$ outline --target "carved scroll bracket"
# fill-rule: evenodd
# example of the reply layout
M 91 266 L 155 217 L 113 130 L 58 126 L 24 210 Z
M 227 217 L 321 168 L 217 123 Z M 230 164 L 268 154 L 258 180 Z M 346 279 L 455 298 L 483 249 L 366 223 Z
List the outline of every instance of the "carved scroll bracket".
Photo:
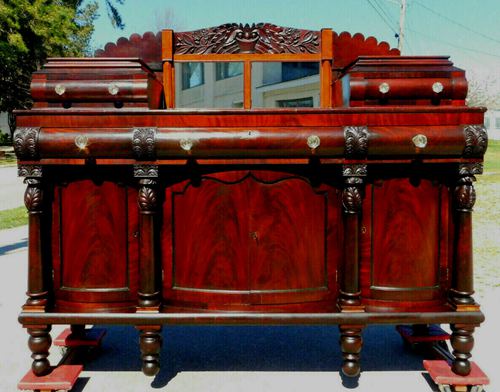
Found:
M 345 147 L 345 153 L 346 157 L 351 158 L 364 158 L 368 154 L 368 150 L 369 132 L 367 127 L 363 126 L 350 126 L 344 127 Z
M 14 138 L 13 143 L 15 152 L 18 159 L 23 160 L 37 160 L 39 157 L 39 150 L 38 143 L 40 128 L 34 127 L 18 127 L 14 133 Z
M 156 160 L 156 128 L 134 128 L 132 138 L 132 148 L 135 159 L 140 160 Z
M 465 147 L 463 153 L 464 157 L 477 156 L 482 156 L 486 151 L 488 142 L 488 138 L 486 128 L 481 124 L 479 125 L 466 125 L 464 129 Z

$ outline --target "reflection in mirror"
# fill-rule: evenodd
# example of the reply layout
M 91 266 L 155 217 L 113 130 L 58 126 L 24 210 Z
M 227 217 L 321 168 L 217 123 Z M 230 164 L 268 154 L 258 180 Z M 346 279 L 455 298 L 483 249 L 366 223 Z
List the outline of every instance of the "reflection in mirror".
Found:
M 243 107 L 243 63 L 239 62 L 186 62 L 186 63 L 175 63 L 175 106 L 179 108 L 239 108 Z
M 252 107 L 319 107 L 320 95 L 319 66 L 319 62 L 254 62 L 252 65 Z

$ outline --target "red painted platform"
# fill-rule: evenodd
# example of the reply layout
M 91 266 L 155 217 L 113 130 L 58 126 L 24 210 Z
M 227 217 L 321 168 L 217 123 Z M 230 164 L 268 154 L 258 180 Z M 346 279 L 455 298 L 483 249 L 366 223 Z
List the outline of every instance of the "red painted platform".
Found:
M 106 329 L 98 328 L 86 329 L 84 337 L 75 338 L 71 336 L 71 329 L 67 328 L 56 337 L 53 342 L 54 346 L 71 347 L 75 347 L 90 346 L 95 347 L 101 344 L 102 340 L 106 333 Z
M 414 332 L 411 326 L 401 325 L 397 325 L 396 329 L 400 334 L 404 340 L 411 344 L 417 343 L 428 342 L 433 342 L 446 340 L 450 340 L 450 335 L 437 325 L 430 325 L 428 329 L 428 334 L 424 335 L 413 335 Z
M 51 373 L 45 376 L 39 377 L 34 374 L 31 369 L 27 373 L 18 384 L 18 389 L 23 390 L 31 390 L 52 391 L 63 390 L 67 391 L 72 389 L 81 372 L 83 369 L 83 365 L 61 365 L 57 367 L 54 367 Z
M 481 369 L 475 364 L 477 363 L 471 361 L 471 373 L 467 376 L 461 376 L 453 373 L 449 364 L 443 360 L 424 360 L 423 365 L 433 380 L 437 384 L 452 385 L 456 386 L 479 385 L 489 385 L 489 379 Z

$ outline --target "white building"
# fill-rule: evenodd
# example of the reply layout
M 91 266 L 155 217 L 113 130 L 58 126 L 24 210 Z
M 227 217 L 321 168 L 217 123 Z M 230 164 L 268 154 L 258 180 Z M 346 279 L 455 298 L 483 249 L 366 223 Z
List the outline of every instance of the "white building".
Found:
M 193 108 L 243 108 L 243 63 L 239 62 L 206 62 L 204 63 L 176 63 L 176 107 Z M 318 107 L 320 98 L 319 87 L 319 63 L 315 62 L 252 62 L 252 107 Z
M 496 140 L 500 140 L 500 109 L 496 108 L 489 109 L 485 114 L 485 118 L 484 123 L 488 133 L 489 139 Z

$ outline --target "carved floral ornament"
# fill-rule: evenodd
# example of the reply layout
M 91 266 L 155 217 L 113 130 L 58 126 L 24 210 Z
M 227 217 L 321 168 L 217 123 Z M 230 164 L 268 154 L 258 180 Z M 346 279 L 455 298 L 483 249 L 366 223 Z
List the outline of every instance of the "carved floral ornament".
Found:
M 320 49 L 320 37 L 319 32 L 277 26 L 269 23 L 247 24 L 230 23 L 215 27 L 188 32 L 175 33 L 175 54 L 244 53 L 318 53 Z

